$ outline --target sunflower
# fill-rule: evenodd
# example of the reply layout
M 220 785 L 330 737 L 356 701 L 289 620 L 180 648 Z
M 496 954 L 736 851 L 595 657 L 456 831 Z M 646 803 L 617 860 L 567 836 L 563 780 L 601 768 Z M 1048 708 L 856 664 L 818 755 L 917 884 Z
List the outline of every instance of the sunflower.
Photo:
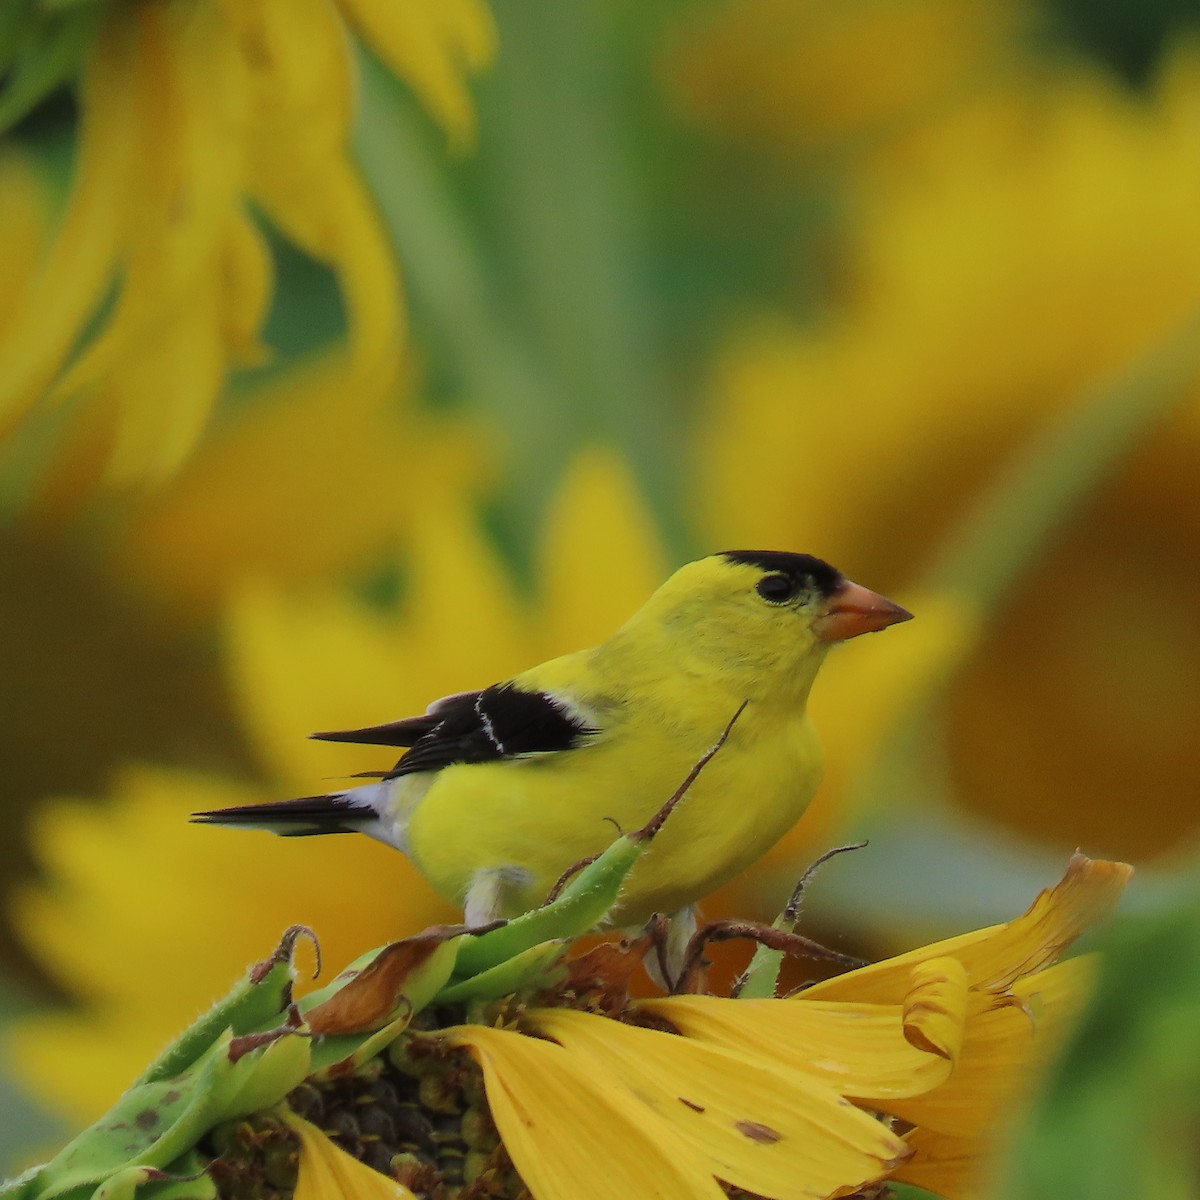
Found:
M 262 331 L 274 288 L 267 225 L 336 275 L 348 326 L 346 386 L 384 391 L 394 376 L 402 332 L 399 285 L 391 249 L 348 147 L 354 113 L 353 35 L 357 35 L 426 101 L 458 143 L 470 139 L 472 124 L 463 77 L 491 55 L 492 32 L 487 12 L 474 0 L 396 5 L 379 0 L 180 0 L 96 0 L 66 7 L 19 0 L 6 18 L 0 58 L 15 62 L 3 100 L 10 122 L 44 92 L 21 81 L 74 84 L 80 109 L 74 179 L 67 203 L 17 306 L 0 329 L 0 428 L 11 428 L 40 400 L 84 404 L 111 444 L 108 471 L 116 481 L 162 478 L 190 452 L 232 370 L 264 361 Z

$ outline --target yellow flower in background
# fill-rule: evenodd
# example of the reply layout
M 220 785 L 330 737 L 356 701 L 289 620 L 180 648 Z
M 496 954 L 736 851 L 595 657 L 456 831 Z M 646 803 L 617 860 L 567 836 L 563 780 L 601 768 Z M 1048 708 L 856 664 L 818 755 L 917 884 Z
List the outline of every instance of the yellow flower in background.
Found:
M 955 103 L 987 82 L 1005 77 L 1016 65 L 1019 35 L 1029 23 L 1028 6 L 1011 0 L 914 0 L 899 6 L 883 0 L 855 0 L 831 6 L 816 0 L 755 0 L 713 5 L 698 20 L 693 13 L 678 30 L 663 68 L 669 92 L 687 118 L 730 139 L 786 155 L 809 154 L 820 149 L 854 150 L 859 139 L 878 137 Z
M 463 76 L 491 54 L 491 28 L 486 11 L 473 0 L 393 6 L 377 0 L 190 0 L 174 3 L 97 1 L 59 19 L 89 21 L 96 28 L 79 60 L 79 134 L 73 186 L 56 229 L 0 333 L 0 429 L 10 429 L 40 400 L 85 406 L 93 434 L 110 443 L 109 476 L 117 482 L 162 478 L 190 452 L 232 370 L 263 361 L 261 334 L 273 291 L 271 253 L 251 206 L 306 254 L 332 268 L 341 291 L 348 329 L 347 387 L 386 388 L 394 375 L 402 333 L 399 284 L 390 247 L 348 148 L 355 96 L 350 34 L 355 31 L 426 100 L 460 142 L 472 129 Z
M 845 236 L 847 296 L 818 327 L 802 330 L 765 317 L 730 338 L 714 369 L 711 406 L 698 443 L 694 493 L 718 539 L 816 546 L 855 575 L 896 594 L 919 578 L 979 489 L 1050 416 L 1081 400 L 1173 333 L 1200 305 L 1200 244 L 1194 219 L 1200 190 L 1194 115 L 1200 96 L 1200 57 L 1184 47 L 1168 61 L 1154 96 L 1142 101 L 1085 72 L 1067 74 L 1035 104 L 1038 118 L 996 123 L 987 105 L 929 125 L 917 171 L 865 170 Z M 1190 785 L 1200 768 L 1188 715 L 1200 705 L 1200 644 L 1188 614 L 1199 586 L 1200 513 L 1191 497 L 1192 464 L 1200 447 L 1200 405 L 1193 399 L 1068 526 L 998 615 L 953 694 L 947 740 L 956 795 L 963 804 L 1065 848 L 1085 839 L 1132 857 L 1169 851 L 1197 830 Z
M 405 395 L 347 386 L 345 356 L 330 354 L 295 367 L 239 395 L 237 408 L 218 419 L 203 443 L 164 488 L 120 498 L 101 534 L 105 571 L 181 616 L 208 619 L 220 611 L 230 593 L 251 578 L 269 578 L 278 585 L 366 574 L 392 559 L 425 508 L 449 494 L 467 499 L 485 494 L 498 471 L 497 455 L 482 426 L 470 417 L 430 413 Z M 59 501 L 51 506 L 69 512 L 73 505 Z

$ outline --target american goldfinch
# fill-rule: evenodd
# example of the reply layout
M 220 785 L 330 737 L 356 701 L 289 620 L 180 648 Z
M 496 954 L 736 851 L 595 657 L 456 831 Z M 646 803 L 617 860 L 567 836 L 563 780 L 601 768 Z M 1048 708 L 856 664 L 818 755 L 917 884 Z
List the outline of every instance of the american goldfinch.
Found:
M 823 754 L 805 711 L 810 688 L 830 645 L 909 619 L 910 613 L 809 555 L 771 551 L 725 551 L 682 566 L 607 642 L 533 667 L 511 680 L 436 700 L 424 714 L 369 728 L 312 734 L 319 739 L 408 748 L 393 768 L 367 784 L 325 795 L 193 814 L 199 822 L 264 828 L 286 836 L 362 832 L 406 853 L 439 893 L 464 907 L 470 923 L 516 914 L 539 905 L 567 867 L 606 848 L 618 829 L 631 832 L 649 819 L 721 733 L 743 701 L 748 702 L 722 750 L 700 776 L 633 871 L 611 920 L 617 925 L 639 925 L 653 913 L 680 913 L 764 854 L 801 817 L 820 781 Z

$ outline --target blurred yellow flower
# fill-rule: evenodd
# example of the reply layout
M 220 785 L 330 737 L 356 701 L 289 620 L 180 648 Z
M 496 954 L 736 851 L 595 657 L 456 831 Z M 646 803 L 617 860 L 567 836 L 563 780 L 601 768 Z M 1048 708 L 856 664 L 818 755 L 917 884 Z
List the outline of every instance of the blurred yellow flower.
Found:
M 956 102 L 988 80 L 1005 77 L 1017 55 L 1017 35 L 1028 22 L 1027 6 L 1014 0 L 915 0 L 899 5 L 883 0 L 855 0 L 830 6 L 817 0 L 745 0 L 711 6 L 699 20 L 693 12 L 679 29 L 663 67 L 670 93 L 688 118 L 727 137 L 790 155 L 834 147 L 843 153 L 860 139 L 880 136 Z
M 395 392 L 346 386 L 347 366 L 342 355 L 328 355 L 297 366 L 239 395 L 236 410 L 221 416 L 202 445 L 165 487 L 121 498 L 102 535 L 105 570 L 181 615 L 212 618 L 232 591 L 251 578 L 269 578 L 279 585 L 363 574 L 391 559 L 424 508 L 448 494 L 468 498 L 484 494 L 495 475 L 497 454 L 482 428 L 468 417 L 429 413 L 416 404 L 398 404 Z
M 462 75 L 489 58 L 492 36 L 488 15 L 478 0 L 395 5 L 376 0 L 195 0 L 170 4 L 108 0 L 94 8 L 96 29 L 79 61 L 79 139 L 73 186 L 56 231 L 0 332 L 0 429 L 10 429 L 41 399 L 85 405 L 95 434 L 110 443 L 109 476 L 119 482 L 161 478 L 177 467 L 193 446 L 231 370 L 260 362 L 266 352 L 260 340 L 273 289 L 271 255 L 253 208 L 308 255 L 332 268 L 342 293 L 348 329 L 347 387 L 384 388 L 394 374 L 402 333 L 399 285 L 388 240 L 348 150 L 353 114 L 354 71 L 349 34 L 353 29 L 430 104 L 459 142 L 472 128 Z M 52 19 L 81 20 L 75 11 Z
M 1065 73 L 1016 119 L 998 122 L 987 104 L 926 125 L 926 137 L 908 142 L 921 168 L 904 172 L 884 162 L 864 172 L 845 234 L 847 295 L 819 327 L 802 330 L 765 317 L 730 339 L 713 372 L 712 397 L 695 464 L 695 498 L 720 540 L 815 546 L 846 570 L 892 593 L 914 585 L 984 481 L 1047 420 L 1157 346 L 1200 306 L 1200 248 L 1195 215 L 1200 186 L 1195 117 L 1200 98 L 1200 56 L 1184 46 L 1167 63 L 1154 96 L 1142 101 L 1081 70 Z M 948 742 L 958 797 L 969 806 L 1069 849 L 1083 838 L 1130 856 L 1166 851 L 1197 828 L 1190 783 L 1200 771 L 1200 752 L 1186 725 L 1200 704 L 1200 643 L 1189 615 L 1200 580 L 1200 512 L 1190 495 L 1200 440 L 1200 406 L 1194 398 L 1066 528 L 999 615 L 953 696 Z

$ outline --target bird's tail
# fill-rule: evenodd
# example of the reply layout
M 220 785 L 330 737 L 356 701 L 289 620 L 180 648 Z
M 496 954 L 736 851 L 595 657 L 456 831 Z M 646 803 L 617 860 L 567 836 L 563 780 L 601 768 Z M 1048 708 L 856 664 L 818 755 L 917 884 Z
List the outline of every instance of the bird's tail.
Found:
M 284 836 L 306 836 L 341 833 L 364 832 L 379 818 L 376 809 L 361 793 L 368 789 L 353 789 L 346 792 L 338 792 L 275 802 L 247 805 L 193 813 L 190 818 L 191 822 L 233 827 L 262 829 Z

